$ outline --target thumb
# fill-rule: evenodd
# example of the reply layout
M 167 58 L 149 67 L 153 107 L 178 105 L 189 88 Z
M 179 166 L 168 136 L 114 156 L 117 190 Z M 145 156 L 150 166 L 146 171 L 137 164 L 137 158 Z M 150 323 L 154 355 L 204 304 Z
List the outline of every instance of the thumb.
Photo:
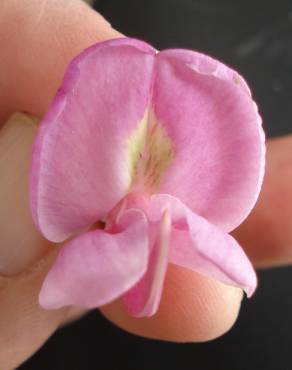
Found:
M 37 233 L 32 224 L 29 211 L 27 181 L 31 144 L 36 128 L 36 123 L 28 117 L 17 115 L 5 124 L 0 134 L 0 196 L 2 200 L 0 214 L 0 328 L 0 369 L 14 369 L 38 349 L 62 323 L 74 318 L 80 313 L 68 308 L 52 311 L 45 311 L 39 306 L 37 297 L 42 281 L 56 254 L 55 248 L 50 247 Z M 0 70 L 0 126 L 13 111 L 26 111 L 39 118 L 46 110 L 61 81 L 66 67 L 70 60 L 82 50 L 95 42 L 119 36 L 102 17 L 83 2 L 76 0 L 2 0 L 0 16 L 0 43 L 1 47 Z

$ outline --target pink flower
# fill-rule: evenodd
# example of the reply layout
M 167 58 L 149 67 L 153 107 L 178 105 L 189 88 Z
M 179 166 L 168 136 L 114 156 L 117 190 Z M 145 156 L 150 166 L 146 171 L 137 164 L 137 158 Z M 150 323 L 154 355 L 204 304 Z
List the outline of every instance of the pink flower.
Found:
M 93 45 L 72 61 L 66 73 L 63 83 L 40 126 L 34 148 L 31 171 L 31 205 L 34 221 L 44 236 L 52 242 L 61 242 L 70 238 L 61 250 L 42 287 L 40 294 L 40 304 L 48 310 L 66 305 L 77 305 L 90 308 L 101 306 L 121 296 L 130 314 L 137 316 L 151 316 L 158 308 L 168 262 L 180 265 L 225 283 L 241 287 L 250 296 L 256 288 L 256 276 L 252 266 L 242 249 L 228 233 L 240 224 L 250 212 L 256 202 L 263 180 L 265 147 L 260 118 L 245 81 L 234 71 L 210 57 L 188 50 L 166 50 L 159 53 L 150 46 L 138 40 L 122 38 Z

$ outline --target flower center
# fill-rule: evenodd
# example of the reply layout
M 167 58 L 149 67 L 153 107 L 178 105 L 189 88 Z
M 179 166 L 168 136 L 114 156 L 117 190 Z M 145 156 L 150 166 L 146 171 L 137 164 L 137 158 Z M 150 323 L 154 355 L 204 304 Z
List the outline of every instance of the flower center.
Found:
M 167 134 L 166 130 L 157 120 L 153 112 L 147 112 L 134 133 L 133 133 L 128 141 L 129 163 L 130 173 L 132 180 L 131 187 L 135 189 L 146 189 L 152 193 L 159 185 L 162 176 L 170 165 L 174 157 L 174 151 L 172 142 Z

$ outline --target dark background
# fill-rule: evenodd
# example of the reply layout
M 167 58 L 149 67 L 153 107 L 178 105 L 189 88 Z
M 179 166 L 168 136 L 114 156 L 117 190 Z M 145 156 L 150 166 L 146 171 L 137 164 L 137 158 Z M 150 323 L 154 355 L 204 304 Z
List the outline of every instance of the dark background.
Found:
M 158 48 L 182 47 L 200 50 L 217 58 L 232 66 L 243 74 L 251 86 L 263 117 L 266 131 L 269 136 L 274 136 L 292 132 L 292 1 L 276 0 L 244 0 L 105 0 L 96 2 L 95 6 L 115 27 L 125 34 L 146 40 Z M 97 312 L 92 313 L 80 321 L 56 333 L 41 350 L 18 370 L 89 370 L 93 369 L 112 370 L 156 370 L 160 369 L 177 370 L 292 370 L 292 268 L 259 272 L 260 285 L 256 295 L 252 300 L 244 302 L 238 321 L 233 329 L 220 339 L 204 344 L 176 344 L 147 340 L 123 332 L 108 322 Z

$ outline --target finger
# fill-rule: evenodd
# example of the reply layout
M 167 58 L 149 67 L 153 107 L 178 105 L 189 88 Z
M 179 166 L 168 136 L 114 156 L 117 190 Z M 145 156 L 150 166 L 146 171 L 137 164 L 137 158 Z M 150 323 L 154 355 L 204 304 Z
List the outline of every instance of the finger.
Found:
M 266 173 L 264 181 L 263 188 L 256 206 L 248 218 L 234 233 L 235 237 L 245 249 L 247 253 L 256 266 L 261 267 L 268 267 L 288 264 L 292 262 L 292 135 L 289 136 L 270 140 L 267 145 L 267 160 Z
M 55 253 L 52 253 L 42 260 L 30 270 L 12 279 L 8 278 L 0 278 L 0 368 L 5 370 L 14 369 L 40 347 L 40 346 L 56 329 L 69 313 L 69 309 L 67 308 L 56 311 L 46 311 L 40 308 L 37 298 L 41 283 L 54 257 Z
M 201 341 L 210 339 L 220 335 L 229 329 L 236 319 L 238 312 L 242 295 L 241 291 L 235 288 L 226 286 L 183 269 L 172 267 L 169 271 L 165 291 L 159 313 L 151 319 L 133 319 L 127 315 L 120 305 L 114 304 L 107 307 L 102 311 L 114 322 L 127 330 L 141 335 L 163 339 L 186 341 Z M 6 155 L 2 161 L 1 173 L 10 172 L 10 176 L 5 176 L 6 181 L 1 180 L 0 194 L 3 194 L 3 199 L 8 199 L 4 204 L 7 209 L 0 224 L 0 231 L 3 236 L 0 245 L 0 260 L 5 269 L 1 271 L 7 275 L 22 271 L 49 250 L 54 251 L 55 247 L 47 243 L 35 230 L 30 217 L 26 185 L 30 146 L 36 129 L 33 119 L 24 115 L 18 114 L 13 116 L 4 127 L 1 148 L 6 148 Z M 44 316 L 38 313 L 37 295 L 44 273 L 38 275 L 33 285 L 30 281 L 26 282 L 34 287 L 33 291 L 25 289 L 20 285 L 13 283 L 18 277 L 8 280 L 7 288 L 0 293 L 0 302 L 7 302 L 1 305 L 1 309 L 8 315 L 12 311 L 11 301 L 6 298 L 7 293 L 24 301 L 34 302 L 34 309 L 30 310 L 31 314 L 26 320 L 33 320 L 33 315 L 38 314 L 41 322 Z M 66 319 L 57 313 L 57 320 L 52 312 L 52 323 L 49 327 L 52 332 Z M 5 329 L 3 324 L 3 331 L 0 330 L 0 344 L 2 336 L 10 335 L 11 327 Z M 34 347 L 38 347 L 42 342 L 34 342 Z M 15 200 L 18 211 L 17 213 L 13 205 Z M 40 335 L 40 340 L 45 340 L 46 336 Z M 18 324 L 20 327 L 22 318 L 20 317 Z M 39 323 L 39 329 L 43 330 L 43 326 Z M 21 282 L 25 284 L 26 279 Z M 19 341 L 13 344 L 18 345 Z
M 0 110 L 0 122 L 7 118 L 13 111 L 27 111 L 39 117 L 43 114 L 61 81 L 65 69 L 69 61 L 84 49 L 95 42 L 118 36 L 120 34 L 111 28 L 104 18 L 80 0 L 21 0 L 2 0 L 0 16 L 0 43 L 1 47 L 0 70 L 0 99 L 1 103 Z
M 231 328 L 237 318 L 242 298 L 242 291 L 237 288 L 224 285 L 211 279 L 206 278 L 193 272 L 173 265 L 169 265 L 164 289 L 162 298 L 158 312 L 155 316 L 148 318 L 134 318 L 128 315 L 120 301 L 115 302 L 104 307 L 101 310 L 103 314 L 121 328 L 136 334 L 147 337 L 178 342 L 199 342 L 213 339 L 223 334 Z
M 0 369 L 10 370 L 14 369 L 34 353 L 52 334 L 56 329 L 62 325 L 70 322 L 84 315 L 85 311 L 78 308 L 65 308 L 53 311 L 48 311 L 41 308 L 38 303 L 38 295 L 41 284 L 57 253 L 57 247 L 51 251 L 32 267 L 16 277 L 12 278 L 0 278 Z
M 4 275 L 19 274 L 9 278 L 0 277 L 0 369 L 13 369 L 29 356 L 62 324 L 81 314 L 74 309 L 67 309 L 55 311 L 45 311 L 38 306 L 38 295 L 41 284 L 54 256 L 51 248 L 48 252 L 46 243 L 34 229 L 31 220 L 27 196 L 27 181 L 31 144 L 35 131 L 35 124 L 27 118 L 16 116 L 5 126 L 0 135 L 0 194 L 1 198 L 0 247 L 0 269 Z M 16 0 L 5 0 L 1 3 L 0 22 L 0 41 L 2 53 L 0 59 L 0 124 L 8 114 L 16 109 L 25 110 L 40 116 L 44 112 L 62 77 L 64 70 L 70 59 L 83 49 L 96 41 L 112 37 L 117 35 L 101 17 L 77 0 L 67 1 L 24 0 L 20 2 Z M 47 253 L 48 257 L 28 269 L 24 268 Z
M 1 206 L 0 221 L 0 276 L 0 328 L 0 369 L 13 369 L 28 357 L 43 344 L 46 339 L 61 325 L 80 317 L 86 311 L 74 308 L 53 311 L 42 310 L 38 303 L 38 294 L 44 278 L 57 253 L 57 247 L 46 242 L 35 229 L 31 220 L 28 202 L 28 191 L 27 187 L 31 145 L 36 129 L 36 124 L 34 118 L 21 114 L 15 114 L 4 126 L 0 132 L 0 171 L 1 175 L 0 188 L 0 202 Z M 18 275 L 9 278 L 2 275 L 14 275 Z M 36 262 L 41 258 L 41 262 Z
M 34 227 L 30 213 L 28 197 L 28 176 L 32 142 L 37 128 L 35 120 L 30 117 L 19 114 L 14 114 L 4 126 L 0 132 L 0 172 L 1 176 L 0 185 L 0 202 L 1 206 L 0 219 L 0 274 L 5 275 L 17 274 L 42 256 L 48 245 L 48 244 L 40 235 Z

